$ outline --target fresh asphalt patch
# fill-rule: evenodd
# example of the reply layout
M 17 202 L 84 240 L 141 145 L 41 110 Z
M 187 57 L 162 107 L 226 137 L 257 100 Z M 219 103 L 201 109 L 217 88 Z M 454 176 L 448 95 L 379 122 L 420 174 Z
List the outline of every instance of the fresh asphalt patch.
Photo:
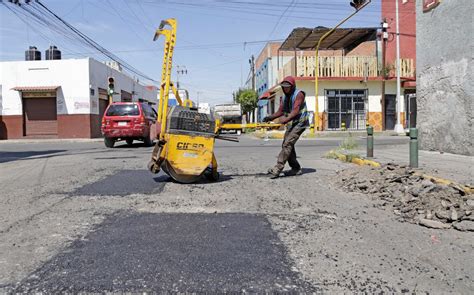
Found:
M 317 290 L 299 277 L 299 273 L 292 270 L 292 264 L 287 255 L 287 251 L 268 221 L 263 215 L 246 214 L 182 214 L 160 213 L 121 213 L 108 218 L 86 237 L 75 241 L 64 251 L 54 257 L 16 286 L 13 292 L 42 292 L 46 293 L 71 292 L 160 292 L 164 291 L 179 292 L 312 292 Z
M 71 193 L 72 196 L 125 196 L 133 194 L 156 194 L 161 192 L 168 181 L 172 181 L 170 177 L 164 174 L 155 175 L 147 170 L 122 170 L 114 174 L 109 176 L 96 182 L 81 187 Z

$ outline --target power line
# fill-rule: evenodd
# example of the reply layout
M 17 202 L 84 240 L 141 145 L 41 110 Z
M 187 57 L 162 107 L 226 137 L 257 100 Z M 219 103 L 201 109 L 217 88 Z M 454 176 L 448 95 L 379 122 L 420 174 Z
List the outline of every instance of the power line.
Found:
M 165 5 L 187 7 L 198 9 L 208 9 L 206 8 L 217 10 L 222 13 L 222 11 L 239 12 L 237 13 L 249 15 L 250 14 L 261 16 L 275 17 L 280 17 L 282 14 L 268 13 L 271 12 L 280 11 L 273 9 L 269 8 L 261 9 L 260 10 L 246 7 L 235 7 L 223 5 L 211 5 L 203 3 L 195 4 L 197 3 L 187 3 L 181 2 L 167 1 L 159 4 L 160 6 Z M 328 21 L 333 21 L 333 18 L 315 17 L 314 12 L 310 12 L 306 9 L 303 14 L 295 16 L 299 19 L 304 19 Z M 152 1 L 153 2 L 143 2 L 151 5 L 158 5 L 157 3 Z M 340 15 L 342 14 L 337 14 L 324 12 L 324 15 Z M 223 16 L 221 15 L 215 15 L 218 16 Z M 364 23 L 369 23 L 368 21 Z M 209 13 L 206 14 L 210 15 Z
M 148 76 L 129 64 L 124 60 L 120 58 L 113 53 L 103 47 L 91 38 L 86 35 L 63 19 L 38 0 L 34 2 L 26 2 L 28 5 L 23 4 L 19 2 L 13 3 L 28 13 L 37 21 L 48 29 L 54 30 L 59 34 L 74 41 L 92 48 L 98 51 L 107 57 L 121 64 L 126 69 L 140 77 L 157 83 L 158 81 Z M 70 37 L 71 31 L 78 39 L 71 36 Z
M 269 40 L 247 41 L 234 42 L 224 43 L 200 44 L 191 45 L 177 46 L 175 50 L 196 50 L 214 48 L 228 48 L 244 46 L 258 45 L 270 42 L 277 42 L 284 41 L 284 39 L 273 39 Z M 148 48 L 136 48 L 132 49 L 113 51 L 116 53 L 132 53 L 149 52 L 156 51 L 156 49 Z M 100 52 L 88 51 L 90 52 L 74 52 L 70 55 L 93 54 L 100 54 Z
M 278 26 L 282 18 L 289 9 L 291 7 L 294 5 L 296 0 L 292 0 L 290 3 L 282 13 L 278 19 L 269 36 L 270 37 L 271 37 Z

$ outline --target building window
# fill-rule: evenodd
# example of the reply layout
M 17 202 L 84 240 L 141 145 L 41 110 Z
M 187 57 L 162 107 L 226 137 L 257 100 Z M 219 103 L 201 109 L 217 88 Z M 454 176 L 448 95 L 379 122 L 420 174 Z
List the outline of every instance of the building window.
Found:
M 327 123 L 328 129 L 335 130 L 341 129 L 343 124 L 341 123 L 345 123 L 345 129 L 362 130 L 366 128 L 366 112 L 367 90 L 326 90 L 326 99 L 325 103 L 327 112 Z

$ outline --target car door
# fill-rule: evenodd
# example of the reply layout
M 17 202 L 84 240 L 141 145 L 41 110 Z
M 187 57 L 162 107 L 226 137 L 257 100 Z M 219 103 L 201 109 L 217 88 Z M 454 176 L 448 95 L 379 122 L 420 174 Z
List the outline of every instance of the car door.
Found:
M 147 123 L 148 127 L 149 125 L 150 134 L 150 138 L 154 139 L 155 137 L 156 139 L 156 128 L 157 114 L 155 110 L 149 105 L 145 103 L 142 103 L 142 107 L 144 111 Z

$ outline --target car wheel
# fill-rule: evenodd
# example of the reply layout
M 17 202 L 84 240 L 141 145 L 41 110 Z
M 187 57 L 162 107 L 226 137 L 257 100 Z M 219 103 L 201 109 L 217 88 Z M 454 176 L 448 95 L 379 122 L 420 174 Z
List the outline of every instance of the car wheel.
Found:
M 126 142 L 128 146 L 132 146 L 133 142 L 133 139 L 126 139 Z
M 145 146 L 149 147 L 153 145 L 153 141 L 150 136 L 150 134 L 149 134 L 144 138 L 144 142 Z
M 109 148 L 113 148 L 115 143 L 115 139 L 113 138 L 105 137 L 104 140 L 105 146 Z

